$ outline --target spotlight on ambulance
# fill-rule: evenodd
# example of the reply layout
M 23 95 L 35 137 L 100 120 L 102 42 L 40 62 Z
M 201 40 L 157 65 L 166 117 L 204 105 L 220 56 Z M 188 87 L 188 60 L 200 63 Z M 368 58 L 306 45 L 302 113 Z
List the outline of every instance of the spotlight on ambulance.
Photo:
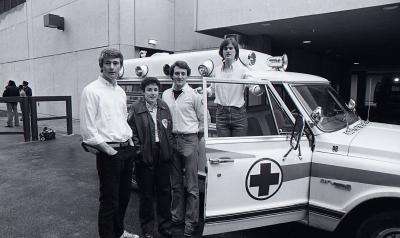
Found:
M 163 66 L 163 71 L 166 76 L 169 76 L 170 70 L 172 64 L 170 63 L 168 63 Z
M 271 57 L 267 59 L 267 65 L 272 68 L 276 70 L 283 71 L 284 71 L 287 69 L 288 63 L 288 58 L 286 54 L 282 54 L 284 55 L 282 56 Z
M 206 77 L 210 76 L 214 68 L 214 64 L 212 60 L 208 59 L 200 65 L 198 67 L 198 71 L 201 76 Z
M 135 68 L 135 72 L 138 77 L 142 77 L 142 78 L 146 76 L 148 72 L 148 66 L 144 65 L 140 66 L 138 66 Z

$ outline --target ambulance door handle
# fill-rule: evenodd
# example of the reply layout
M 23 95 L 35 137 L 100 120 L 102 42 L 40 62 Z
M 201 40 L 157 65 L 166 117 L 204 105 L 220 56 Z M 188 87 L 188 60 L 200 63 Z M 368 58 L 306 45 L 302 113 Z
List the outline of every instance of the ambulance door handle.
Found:
M 228 163 L 234 163 L 234 160 L 226 157 L 222 157 L 220 158 L 215 158 L 217 159 L 211 158 L 209 160 L 211 165 L 212 164 Z

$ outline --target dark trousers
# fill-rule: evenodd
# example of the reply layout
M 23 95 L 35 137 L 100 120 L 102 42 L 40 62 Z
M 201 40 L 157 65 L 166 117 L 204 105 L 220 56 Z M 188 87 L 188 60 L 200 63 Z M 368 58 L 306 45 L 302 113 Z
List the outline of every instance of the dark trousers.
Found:
M 142 230 L 144 234 L 153 234 L 155 216 L 154 218 L 154 202 L 156 202 L 158 229 L 166 229 L 170 227 L 171 217 L 171 198 L 170 177 L 169 173 L 170 169 L 170 162 L 160 161 L 160 154 L 159 146 L 155 145 L 153 148 L 153 165 L 148 165 L 141 161 L 136 163 L 136 176 L 139 188 L 140 205 L 139 214 Z
M 13 120 L 14 118 L 14 122 L 15 126 L 19 126 L 19 122 L 17 108 L 17 103 L 7 103 L 7 117 L 8 115 L 7 125 L 12 127 L 13 125 Z
M 118 238 L 123 234 L 124 228 L 124 218 L 126 209 L 129 202 L 131 191 L 131 184 L 134 154 L 134 147 L 129 146 L 115 149 L 119 152 L 115 155 L 111 156 L 101 152 L 96 155 L 97 163 L 97 167 L 100 184 L 100 199 L 99 197 L 100 204 L 98 216 L 98 225 L 100 238 Z

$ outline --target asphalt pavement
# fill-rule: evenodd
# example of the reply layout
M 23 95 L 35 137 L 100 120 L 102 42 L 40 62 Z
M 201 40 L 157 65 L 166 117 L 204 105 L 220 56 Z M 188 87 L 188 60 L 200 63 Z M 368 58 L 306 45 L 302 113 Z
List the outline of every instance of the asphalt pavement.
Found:
M 79 121 L 73 120 L 74 135 L 66 135 L 66 123 L 64 119 L 54 121 L 40 121 L 40 127 L 48 126 L 56 130 L 56 140 L 45 141 L 24 142 L 23 135 L 0 135 L 0 238 L 60 238 L 77 237 L 90 238 L 98 237 L 97 228 L 98 195 L 98 181 L 94 155 L 84 152 L 80 146 Z M 296 237 L 334 237 L 329 233 L 309 228 L 296 223 L 281 225 L 209 236 L 211 238 L 222 238 L 283 237 L 287 238 Z M 138 219 L 138 195 L 133 191 L 126 215 L 125 224 L 128 231 L 141 234 Z M 0 131 L 22 131 L 22 127 L 5 128 L 5 118 L 0 116 Z M 178 230 L 176 237 L 181 236 Z M 201 237 L 200 232 L 195 237 Z

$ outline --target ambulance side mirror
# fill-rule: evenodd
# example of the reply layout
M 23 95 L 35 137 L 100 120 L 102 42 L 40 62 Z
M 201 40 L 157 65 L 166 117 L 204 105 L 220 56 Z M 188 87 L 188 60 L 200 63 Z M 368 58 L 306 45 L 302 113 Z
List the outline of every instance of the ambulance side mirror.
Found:
M 348 104 L 345 105 L 352 111 L 355 111 L 356 103 L 352 98 L 351 98 L 348 103 Z
M 295 124 L 292 131 L 290 139 L 290 148 L 287 153 L 283 156 L 283 161 L 285 161 L 287 157 L 290 153 L 293 150 L 297 150 L 298 148 L 298 157 L 301 161 L 302 157 L 300 146 L 300 144 L 301 138 L 303 134 L 305 126 L 305 121 L 302 115 L 300 113 L 296 118 Z
M 303 116 L 300 113 L 296 118 L 295 124 L 293 129 L 292 132 L 290 140 L 290 145 L 292 149 L 296 150 L 299 146 L 300 141 L 304 131 L 305 123 Z

